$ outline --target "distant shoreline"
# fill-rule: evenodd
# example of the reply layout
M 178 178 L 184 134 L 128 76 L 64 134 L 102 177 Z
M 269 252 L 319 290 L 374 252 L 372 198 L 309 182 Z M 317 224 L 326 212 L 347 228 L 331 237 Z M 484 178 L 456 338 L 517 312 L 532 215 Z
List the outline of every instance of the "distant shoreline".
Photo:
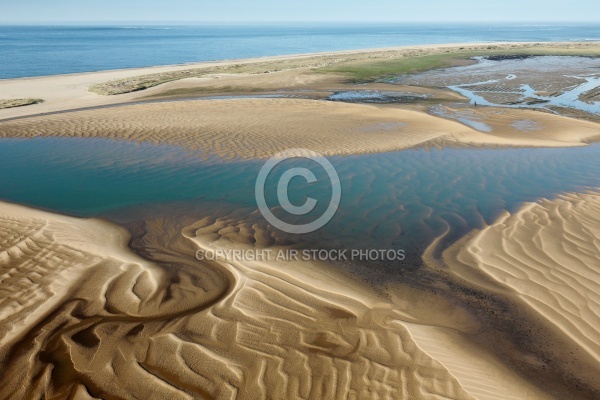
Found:
M 336 71 L 326 71 L 327 66 L 342 66 L 340 74 L 352 73 L 356 63 L 375 63 L 375 65 L 395 62 L 399 65 L 413 57 L 430 56 L 435 58 L 428 68 L 441 68 L 453 65 L 443 61 L 460 52 L 463 59 L 483 53 L 517 53 L 519 48 L 529 54 L 578 55 L 589 55 L 600 56 L 600 42 L 503 42 L 470 44 L 460 43 L 440 45 L 406 46 L 359 50 L 301 54 L 173 65 L 48 76 L 0 80 L 1 100 L 28 99 L 40 99 L 45 102 L 26 106 L 0 110 L 0 120 L 71 110 L 139 101 L 143 97 L 156 94 L 157 87 L 163 87 L 165 83 L 185 82 L 184 78 L 203 79 L 213 79 L 223 74 L 230 76 L 256 76 L 291 70 L 331 77 L 335 76 Z M 91 87 L 104 89 L 109 96 L 101 96 L 90 91 Z M 393 65 L 386 67 L 390 73 L 403 74 Z M 358 76 L 368 76 L 370 72 L 363 69 Z
M 125 23 L 23 24 L 0 25 L 0 50 L 5 58 L 0 63 L 0 78 L 5 79 L 76 73 L 109 71 L 165 65 L 184 65 L 223 60 L 248 59 L 266 56 L 274 56 L 390 48 L 405 46 L 417 47 L 458 43 L 512 43 L 541 41 L 546 43 L 563 41 L 574 42 L 600 38 L 600 23 L 577 23 L 573 24 L 496 22 L 472 23 L 425 22 L 399 23 L 329 22 L 281 24 L 273 23 L 176 24 L 162 23 L 147 24 Z
M 478 42 L 457 42 L 415 45 L 361 48 L 352 50 L 344 50 L 286 54 L 245 58 L 234 58 L 170 64 L 163 64 L 134 67 L 96 70 L 83 72 L 65 73 L 49 75 L 41 75 L 12 78 L 0 78 L 0 84 L 9 81 L 20 81 L 34 79 L 45 79 L 57 77 L 84 76 L 99 74 L 135 72 L 140 74 L 145 73 L 161 72 L 164 69 L 199 68 L 204 67 L 272 61 L 281 61 L 313 57 L 340 56 L 367 53 L 400 51 L 404 50 L 435 49 L 443 47 L 453 48 L 465 46 L 475 47 L 491 45 L 495 46 L 514 45 L 521 46 L 525 45 L 546 46 L 591 45 L 597 44 L 600 45 L 600 37 L 598 40 L 545 42 L 541 41 L 520 41 L 516 42 L 504 41 Z
M 587 44 L 600 43 L 600 39 L 596 41 L 582 42 L 472 42 L 461 42 L 398 46 L 362 48 L 359 49 L 287 54 L 245 58 L 235 58 L 182 63 L 153 65 L 137 67 L 98 70 L 82 72 L 68 73 L 48 75 L 41 75 L 13 78 L 0 78 L 0 83 L 8 81 L 19 81 L 33 79 L 44 79 L 56 77 L 61 77 L 123 72 L 149 73 L 156 72 L 153 70 L 167 68 L 171 69 L 204 67 L 218 65 L 224 65 L 242 63 L 249 63 L 265 61 L 281 61 L 299 58 L 312 57 L 351 55 L 361 53 L 365 53 L 393 51 L 412 49 L 433 49 L 441 47 L 477 46 L 494 45 L 514 45 L 538 44 L 542 45 L 579 44 Z

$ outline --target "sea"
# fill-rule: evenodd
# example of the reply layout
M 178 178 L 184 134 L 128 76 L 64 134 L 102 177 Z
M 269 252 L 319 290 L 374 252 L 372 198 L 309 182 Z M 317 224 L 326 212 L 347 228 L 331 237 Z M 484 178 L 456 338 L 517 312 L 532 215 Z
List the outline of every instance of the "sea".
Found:
M 76 26 L 20 26 L 0 25 L 0 79 L 40 76 L 173 64 L 291 54 L 413 45 L 504 41 L 508 42 L 527 41 L 600 41 L 600 24 L 483 24 L 384 24 L 312 23 L 308 24 L 232 25 L 199 24 L 195 25 L 132 25 Z

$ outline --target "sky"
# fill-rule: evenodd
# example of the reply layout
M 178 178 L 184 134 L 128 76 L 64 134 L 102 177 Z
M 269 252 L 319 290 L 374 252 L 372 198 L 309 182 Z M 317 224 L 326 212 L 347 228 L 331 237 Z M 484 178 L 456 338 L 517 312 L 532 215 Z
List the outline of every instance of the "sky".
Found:
M 429 21 L 472 22 L 600 22 L 600 0 L 592 0 L 409 0 L 209 0 L 5 0 L 0 0 L 0 23 L 6 24 L 23 23 L 132 22 L 261 22 L 318 22 L 322 21 L 375 22 L 425 22 Z

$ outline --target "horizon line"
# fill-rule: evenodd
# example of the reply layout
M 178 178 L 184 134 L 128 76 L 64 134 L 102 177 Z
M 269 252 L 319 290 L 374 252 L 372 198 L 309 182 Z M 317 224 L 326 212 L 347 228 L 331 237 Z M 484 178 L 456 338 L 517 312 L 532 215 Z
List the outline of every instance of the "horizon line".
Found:
M 316 20 L 312 21 L 302 20 L 260 21 L 228 20 L 209 20 L 205 21 L 189 20 L 90 20 L 32 21 L 0 21 L 0 25 L 26 25 L 87 24 L 161 24 L 179 25 L 186 24 L 192 25 L 205 24 L 230 24 L 235 25 L 242 24 L 246 25 L 257 24 L 323 24 L 327 23 L 340 24 L 425 24 L 429 23 L 466 24 L 480 25 L 481 24 L 578 24 L 591 24 L 600 25 L 599 21 L 573 20 L 505 20 L 476 21 L 474 20 L 373 20 L 366 21 L 348 20 Z

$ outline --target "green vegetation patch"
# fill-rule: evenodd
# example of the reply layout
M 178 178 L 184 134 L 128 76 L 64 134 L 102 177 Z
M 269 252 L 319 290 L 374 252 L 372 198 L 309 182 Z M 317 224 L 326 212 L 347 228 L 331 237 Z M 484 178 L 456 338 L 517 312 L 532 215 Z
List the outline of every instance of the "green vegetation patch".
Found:
M 20 107 L 44 102 L 44 100 L 42 99 L 26 98 L 28 99 L 18 99 L 0 100 L 0 109 L 5 109 L 9 108 Z
M 347 63 L 343 63 L 314 70 L 318 72 L 332 73 L 345 75 L 354 81 L 361 82 L 367 82 L 392 76 L 418 73 L 436 69 L 468 65 L 476 62 L 472 57 L 481 56 L 586 56 L 596 57 L 600 55 L 600 47 L 561 47 L 554 45 L 533 44 L 529 45 L 513 44 L 515 45 L 494 45 L 456 48 L 452 50 L 445 49 L 443 53 L 427 55 L 417 55 L 411 54 L 384 60 L 376 59 Z
M 147 98 L 157 98 L 180 97 L 189 97 L 209 95 L 213 94 L 232 93 L 259 93 L 268 92 L 268 89 L 260 88 L 237 86 L 221 86 L 219 87 L 199 87 L 181 88 L 169 90 L 147 96 Z
M 389 76 L 416 73 L 434 69 L 466 65 L 476 62 L 470 58 L 477 56 L 502 55 L 541 55 L 600 56 L 600 46 L 596 43 L 516 43 L 512 44 L 466 45 L 462 46 L 455 45 L 421 48 L 417 47 L 389 50 L 368 51 L 349 53 L 318 54 L 310 56 L 283 58 L 278 60 L 258 61 L 208 67 L 201 67 L 139 76 L 107 82 L 91 86 L 89 90 L 100 95 L 114 95 L 139 91 L 168 82 L 186 78 L 214 76 L 216 74 L 260 74 L 295 69 L 306 69 L 318 73 L 330 73 L 346 76 L 353 81 L 368 82 Z
M 428 70 L 473 64 L 475 61 L 469 59 L 470 55 L 452 54 L 435 54 L 437 55 L 419 56 L 411 56 L 387 60 L 367 61 L 338 65 L 316 70 L 319 72 L 325 72 L 346 75 L 357 81 L 367 81 L 388 76 L 418 73 Z

